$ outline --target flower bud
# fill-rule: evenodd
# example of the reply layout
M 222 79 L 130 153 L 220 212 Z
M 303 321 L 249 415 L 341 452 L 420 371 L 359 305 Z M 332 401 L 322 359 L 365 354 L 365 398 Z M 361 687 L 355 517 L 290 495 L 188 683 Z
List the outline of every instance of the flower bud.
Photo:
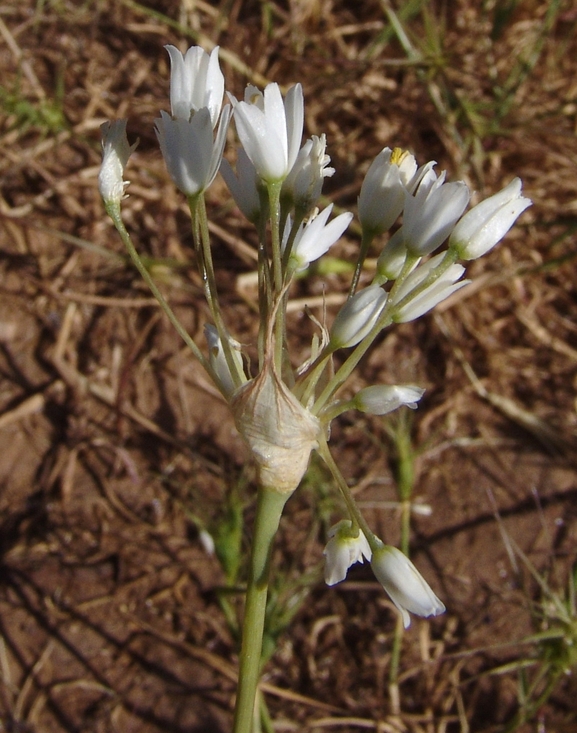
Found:
M 209 362 L 218 381 L 218 386 L 226 397 L 230 397 L 235 390 L 235 380 L 232 374 L 224 352 L 221 339 L 216 328 L 210 324 L 206 324 L 204 330 L 209 349 Z M 247 381 L 245 376 L 240 346 L 236 341 L 229 337 L 232 358 L 234 362 L 237 374 L 242 376 L 243 381 Z
M 330 334 L 330 343 L 334 349 L 352 347 L 359 343 L 372 329 L 382 312 L 387 300 L 387 293 L 378 285 L 371 285 L 357 293 L 345 303 L 335 318 Z
M 466 213 L 456 225 L 449 240 L 449 247 L 455 250 L 460 258 L 466 260 L 473 260 L 483 255 L 495 246 L 510 229 L 520 214 L 532 204 L 531 200 L 521 196 L 521 182 L 519 178 L 515 178 L 509 185 L 496 194 L 483 201 Z
M 323 552 L 325 559 L 324 579 L 327 585 L 331 586 L 345 579 L 349 568 L 357 562 L 362 563 L 366 560 L 371 561 L 372 552 L 364 533 L 359 528 L 356 536 L 352 535 L 352 521 L 343 519 L 328 531 L 329 540 Z
M 405 244 L 409 252 L 415 256 L 422 256 L 432 253 L 446 240 L 467 205 L 470 195 L 467 185 L 463 182 L 444 183 L 445 174 L 438 177 L 431 168 L 425 173 L 414 195 L 406 195 L 402 228 Z
M 136 147 L 138 142 L 130 146 L 127 139 L 126 130 L 127 120 L 117 120 L 110 122 L 105 122 L 101 127 L 102 137 L 103 159 L 98 178 L 99 191 L 105 203 L 118 204 L 124 196 L 125 190 L 129 183 L 123 180 L 123 174 L 129 157 Z
M 353 398 L 353 404 L 356 409 L 366 413 L 378 415 L 384 415 L 391 412 L 404 405 L 412 409 L 416 409 L 418 402 L 426 390 L 413 385 L 373 385 L 365 388 L 359 391 Z
M 409 611 L 417 615 L 426 617 L 439 615 L 446 610 L 444 605 L 437 597 L 407 556 L 395 547 L 385 545 L 373 553 L 371 564 L 372 569 L 376 577 L 401 613 L 405 629 L 410 625 Z
M 406 302 L 394 313 L 393 320 L 397 322 L 407 322 L 415 319 L 426 313 L 449 296 L 471 281 L 467 280 L 458 282 L 464 273 L 464 267 L 458 264 L 452 264 L 438 277 L 431 282 L 428 286 L 419 292 L 419 288 L 441 263 L 446 253 L 440 253 L 416 269 L 409 275 L 395 294 L 394 305 L 402 302 L 414 291 L 414 297 Z

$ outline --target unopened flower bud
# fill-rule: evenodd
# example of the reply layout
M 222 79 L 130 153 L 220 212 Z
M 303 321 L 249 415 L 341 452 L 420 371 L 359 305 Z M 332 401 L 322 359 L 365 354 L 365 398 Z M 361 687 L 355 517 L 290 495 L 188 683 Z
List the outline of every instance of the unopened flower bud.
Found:
M 470 195 L 467 185 L 463 182 L 444 183 L 444 174 L 437 177 L 432 169 L 426 172 L 418 186 L 415 195 L 406 195 L 402 229 L 406 247 L 411 254 L 419 257 L 432 253 L 446 240 L 467 205 Z
M 455 292 L 469 283 L 469 280 L 459 281 L 464 272 L 464 267 L 458 264 L 452 264 L 438 277 L 422 290 L 418 290 L 429 276 L 441 263 L 446 254 L 440 253 L 413 271 L 406 279 L 396 293 L 394 303 L 397 304 L 406 299 L 414 291 L 414 296 L 397 309 L 393 316 L 393 320 L 397 322 L 407 322 L 415 319 L 426 313 Z
M 366 413 L 378 415 L 384 415 L 391 412 L 404 405 L 412 409 L 416 409 L 418 402 L 426 390 L 413 385 L 373 385 L 365 388 L 359 391 L 353 398 L 353 404 L 356 409 Z
M 509 185 L 496 194 L 483 201 L 466 213 L 456 225 L 449 240 L 449 247 L 455 250 L 460 258 L 466 260 L 473 260 L 483 255 L 495 246 L 510 229 L 520 214 L 532 204 L 531 200 L 521 196 L 521 182 L 519 178 L 515 178 Z
M 385 545 L 374 552 L 371 561 L 371 567 L 376 577 L 402 615 L 404 627 L 407 628 L 410 624 L 409 612 L 425 617 L 440 615 L 446 610 L 444 605 L 437 597 L 413 564 L 406 555 L 394 547 Z
M 206 324 L 204 330 L 209 349 L 209 362 L 218 381 L 218 386 L 226 397 L 230 397 L 235 390 L 235 379 L 228 364 L 221 339 L 216 328 L 210 324 Z M 240 346 L 238 343 L 229 337 L 230 349 L 232 359 L 233 359 L 236 375 L 240 375 L 243 382 L 247 381 L 245 376 Z
M 330 342 L 333 348 L 348 348 L 356 345 L 369 333 L 378 319 L 387 301 L 387 294 L 379 285 L 371 285 L 357 293 L 345 303 L 335 318 L 330 334 Z

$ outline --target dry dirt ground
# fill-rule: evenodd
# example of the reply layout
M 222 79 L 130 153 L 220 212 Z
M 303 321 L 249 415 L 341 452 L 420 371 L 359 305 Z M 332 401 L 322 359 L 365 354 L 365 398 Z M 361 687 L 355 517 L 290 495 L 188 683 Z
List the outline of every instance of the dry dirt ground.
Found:
M 263 693 L 275 731 L 492 731 L 503 730 L 575 732 L 577 618 L 573 572 L 577 534 L 576 416 L 577 8 L 573 2 L 390 2 L 373 0 L 202 1 L 25 0 L 0 4 L 0 483 L 0 732 L 210 733 L 230 730 L 238 647 L 235 623 L 243 577 L 235 540 L 247 547 L 253 511 L 252 475 L 224 404 L 179 340 L 127 260 L 98 196 L 99 126 L 108 118 L 128 117 L 129 138 L 141 138 L 126 175 L 132 181 L 123 216 L 139 248 L 190 333 L 200 337 L 206 314 L 193 261 L 186 206 L 168 178 L 153 133 L 153 119 L 168 106 L 168 64 L 163 45 L 220 44 L 227 87 L 239 97 L 247 81 L 304 84 L 307 134 L 326 132 L 336 174 L 326 189 L 339 207 L 354 208 L 362 174 L 383 145 L 405 147 L 487 195 L 519 174 L 534 205 L 500 247 L 468 270 L 476 283 L 421 321 L 399 327 L 384 339 L 360 368 L 356 384 L 415 382 L 428 389 L 411 422 L 347 415 L 333 427 L 332 447 L 374 530 L 394 543 L 400 538 L 395 483 L 401 449 L 409 443 L 416 498 L 433 512 L 412 516 L 411 556 L 449 609 L 433 622 L 416 620 L 403 638 L 397 676 L 390 682 L 396 616 L 368 568 L 353 568 L 348 582 L 329 590 L 322 583 L 322 550 L 329 521 L 340 518 L 333 486 L 318 461 L 286 509 L 277 552 L 277 649 L 265 669 Z M 254 236 L 217 181 L 208 194 L 219 283 L 231 327 L 243 343 L 254 340 Z M 294 348 L 305 350 L 310 327 L 301 305 L 346 290 L 346 278 L 333 269 L 298 282 L 290 327 Z M 199 533 L 204 526 L 220 539 L 220 560 L 205 551 Z M 335 255 L 350 261 L 359 241 L 353 228 Z M 392 31 L 387 9 L 396 8 L 405 37 Z

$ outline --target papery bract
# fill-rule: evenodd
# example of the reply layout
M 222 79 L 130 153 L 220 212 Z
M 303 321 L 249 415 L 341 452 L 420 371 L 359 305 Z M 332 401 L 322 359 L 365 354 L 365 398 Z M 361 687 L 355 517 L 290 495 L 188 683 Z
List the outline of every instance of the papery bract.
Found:
M 290 494 L 297 488 L 308 466 L 311 451 L 317 448 L 321 427 L 318 419 L 305 409 L 279 378 L 271 365 L 267 363 L 259 375 L 239 389 L 235 394 L 231 403 L 231 408 L 237 429 L 249 447 L 257 465 L 260 485 L 282 494 Z

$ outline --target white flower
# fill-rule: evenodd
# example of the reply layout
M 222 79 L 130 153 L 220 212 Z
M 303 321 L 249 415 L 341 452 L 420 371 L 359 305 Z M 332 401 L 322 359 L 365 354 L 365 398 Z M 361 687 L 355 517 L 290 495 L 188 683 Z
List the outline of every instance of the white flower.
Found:
M 432 309 L 436 305 L 470 282 L 466 280 L 458 282 L 464 273 L 464 267 L 458 264 L 452 264 L 437 278 L 421 291 L 394 312 L 393 320 L 397 322 L 407 322 L 415 319 Z M 396 293 L 393 303 L 398 304 L 425 282 L 428 277 L 441 262 L 446 254 L 440 253 L 412 272 L 406 279 Z
M 324 255 L 328 250 L 341 236 L 352 220 L 353 214 L 349 212 L 342 213 L 329 223 L 327 221 L 333 208 L 332 203 L 320 213 L 299 228 L 292 246 L 290 258 L 296 270 L 301 271 L 307 268 L 309 264 Z M 286 235 L 291 228 L 287 227 Z
M 475 259 L 483 255 L 498 243 L 509 230 L 522 212 L 532 204 L 531 200 L 521 196 L 521 182 L 519 178 L 515 178 L 509 185 L 496 194 L 485 200 L 466 213 L 456 225 L 449 240 L 449 247 L 454 249 L 462 259 L 469 260 Z
M 373 553 L 371 564 L 372 569 L 376 577 L 401 613 L 405 629 L 410 625 L 409 611 L 417 615 L 426 617 L 439 615 L 446 610 L 444 605 L 437 597 L 410 560 L 401 551 L 394 547 L 385 545 Z
M 176 47 L 167 44 L 166 49 L 170 57 L 171 65 L 170 97 L 172 117 L 188 121 L 193 114 L 204 108 L 208 108 L 210 114 L 212 129 L 215 128 L 220 114 L 224 90 L 224 77 L 219 67 L 218 52 L 220 47 L 215 47 L 210 55 L 201 48 L 197 46 L 190 47 L 184 56 Z
M 216 138 L 214 141 L 210 111 L 207 106 L 194 113 L 190 119 L 173 118 L 165 112 L 161 112 L 161 117 L 155 120 L 157 135 L 168 171 L 178 188 L 187 196 L 194 196 L 206 190 L 213 181 L 219 169 L 222 158 L 231 109 L 229 104 L 223 110 Z
M 251 101 L 238 102 L 233 98 L 235 122 L 240 141 L 261 179 L 269 183 L 283 181 L 292 168 L 296 160 L 302 136 L 304 117 L 304 104 L 301 84 L 297 84 L 288 91 L 284 103 L 277 83 L 271 83 L 265 88 L 263 96 L 255 87 L 249 87 L 245 96 Z
M 364 179 L 361 189 L 358 204 L 359 218 L 363 229 L 375 234 L 379 234 L 389 229 L 402 211 L 409 185 L 417 170 L 415 158 L 407 152 L 399 149 L 392 150 L 386 146 L 372 163 Z
M 226 397 L 230 397 L 236 389 L 235 379 L 231 371 L 224 352 L 221 339 L 216 328 L 210 324 L 206 324 L 204 330 L 209 350 L 209 362 L 218 381 L 218 385 L 222 392 Z M 242 382 L 247 381 L 244 371 L 242 357 L 239 344 L 229 337 L 229 341 L 231 348 L 231 353 L 236 371 Z
M 259 219 L 261 206 L 258 188 L 259 178 L 253 165 L 243 149 L 239 147 L 237 155 L 236 176 L 227 160 L 223 158 L 220 167 L 220 171 L 237 205 L 246 218 L 253 223 L 257 223 Z
M 415 256 L 423 256 L 431 253 L 439 247 L 449 235 L 467 205 L 470 195 L 467 185 L 463 182 L 444 183 L 445 173 L 438 177 L 430 168 L 423 175 L 414 195 L 407 194 L 405 201 L 402 230 L 405 244 L 409 252 Z
M 378 285 L 371 285 L 357 293 L 345 303 L 335 318 L 330 334 L 330 343 L 335 348 L 345 348 L 355 346 L 370 332 L 382 312 L 387 300 L 387 293 Z
M 329 530 L 328 535 L 330 539 L 323 552 L 325 559 L 324 579 L 327 585 L 331 586 L 345 579 L 350 566 L 358 562 L 363 563 L 365 559 L 371 561 L 372 552 L 364 533 L 359 528 L 357 537 L 351 535 L 352 524 L 350 520 L 342 520 Z
M 418 402 L 426 390 L 413 385 L 373 385 L 365 388 L 361 390 L 354 396 L 353 401 L 354 406 L 360 411 L 377 415 L 383 415 L 391 412 L 404 405 L 412 409 L 416 409 Z
M 118 204 L 123 197 L 129 182 L 123 180 L 123 174 L 129 157 L 136 147 L 138 143 L 129 146 L 126 133 L 127 120 L 117 120 L 112 122 L 105 122 L 101 127 L 102 137 L 103 159 L 98 178 L 99 191 L 105 203 L 113 203 Z
M 292 204 L 306 212 L 310 211 L 316 204 L 321 194 L 324 177 L 330 177 L 335 173 L 335 169 L 329 166 L 330 158 L 326 153 L 326 137 L 323 133 L 320 137 L 314 136 L 303 145 L 293 166 L 283 184 L 282 191 L 282 196 L 288 198 Z

